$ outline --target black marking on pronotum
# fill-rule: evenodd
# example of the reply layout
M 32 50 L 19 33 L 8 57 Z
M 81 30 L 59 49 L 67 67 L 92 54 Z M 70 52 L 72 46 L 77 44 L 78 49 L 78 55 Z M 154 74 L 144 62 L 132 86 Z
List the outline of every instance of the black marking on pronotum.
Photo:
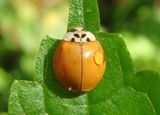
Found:
M 85 39 L 89 42 L 90 42 L 90 39 L 89 38 Z
M 80 38 L 79 34 L 75 33 L 74 36 L 78 38 Z
M 71 42 L 74 42 L 75 40 L 75 38 L 73 38 L 72 37 Z
M 78 31 L 74 28 L 69 31 L 73 32 Z
M 83 34 L 82 33 L 81 38 L 83 38 L 87 35 L 85 34 Z

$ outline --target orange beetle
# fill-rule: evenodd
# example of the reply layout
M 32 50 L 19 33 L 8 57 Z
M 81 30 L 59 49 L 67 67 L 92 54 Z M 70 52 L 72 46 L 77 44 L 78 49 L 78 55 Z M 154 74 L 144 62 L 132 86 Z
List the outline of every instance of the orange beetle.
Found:
M 53 66 L 56 77 L 61 84 L 69 91 L 76 92 L 84 92 L 89 91 L 95 87 L 99 83 L 102 78 L 103 74 L 105 70 L 106 62 L 105 55 L 100 43 L 96 39 L 94 35 L 90 32 L 85 30 L 81 27 L 77 27 L 79 28 L 75 28 L 73 31 L 66 33 L 66 34 L 63 41 L 61 41 L 56 50 L 54 56 Z

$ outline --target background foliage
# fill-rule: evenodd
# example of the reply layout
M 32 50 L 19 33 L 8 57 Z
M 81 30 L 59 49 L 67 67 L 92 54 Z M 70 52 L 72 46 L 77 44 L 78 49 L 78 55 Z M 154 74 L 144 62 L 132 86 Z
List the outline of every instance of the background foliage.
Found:
M 0 110 L 1 114 L 7 114 L 7 103 L 9 90 L 11 83 L 14 79 L 23 79 L 32 80 L 33 78 L 35 63 L 36 58 L 39 44 L 41 39 L 46 35 L 56 38 L 62 38 L 66 30 L 67 25 L 68 7 L 68 2 L 70 1 L 64 0 L 22 0 L 1 0 L 0 3 Z M 100 10 L 101 18 L 102 31 L 105 31 L 121 33 L 125 39 L 126 42 L 134 61 L 137 70 L 141 70 L 141 68 L 147 68 L 160 69 L 160 32 L 159 34 L 160 26 L 160 4 L 159 0 L 112 0 L 108 1 L 104 0 L 99 0 L 99 6 Z

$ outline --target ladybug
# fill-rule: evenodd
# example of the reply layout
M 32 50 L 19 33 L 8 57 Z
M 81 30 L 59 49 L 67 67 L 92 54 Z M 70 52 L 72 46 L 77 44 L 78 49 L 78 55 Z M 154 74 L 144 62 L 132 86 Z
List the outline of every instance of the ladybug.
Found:
M 86 92 L 91 90 L 96 87 L 96 86 L 100 81 L 101 80 L 105 70 L 106 65 L 106 61 L 104 52 L 102 47 L 99 41 L 97 41 L 94 35 L 90 32 L 81 27 L 76 27 L 78 28 L 75 28 L 71 31 L 65 34 L 64 39 L 63 39 L 58 46 L 55 51 L 53 62 L 53 66 L 56 77 L 60 84 L 64 86 L 65 89 L 72 92 Z

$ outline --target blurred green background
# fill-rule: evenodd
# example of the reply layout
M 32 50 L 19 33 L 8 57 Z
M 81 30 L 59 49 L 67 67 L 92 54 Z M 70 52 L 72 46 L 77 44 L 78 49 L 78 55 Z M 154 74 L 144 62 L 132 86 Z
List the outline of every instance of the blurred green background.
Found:
M 7 102 L 10 88 L 11 84 L 14 79 L 19 79 L 32 80 L 34 75 L 34 69 L 39 46 L 41 40 L 47 35 L 53 38 L 60 39 L 62 38 L 66 31 L 68 14 L 69 10 L 69 0 L 0 0 L 0 115 L 7 115 Z M 101 16 L 101 30 L 104 31 L 114 33 L 120 33 L 124 39 L 126 43 L 132 57 L 136 70 L 151 69 L 155 69 L 160 70 L 160 0 L 99 0 L 99 8 Z

